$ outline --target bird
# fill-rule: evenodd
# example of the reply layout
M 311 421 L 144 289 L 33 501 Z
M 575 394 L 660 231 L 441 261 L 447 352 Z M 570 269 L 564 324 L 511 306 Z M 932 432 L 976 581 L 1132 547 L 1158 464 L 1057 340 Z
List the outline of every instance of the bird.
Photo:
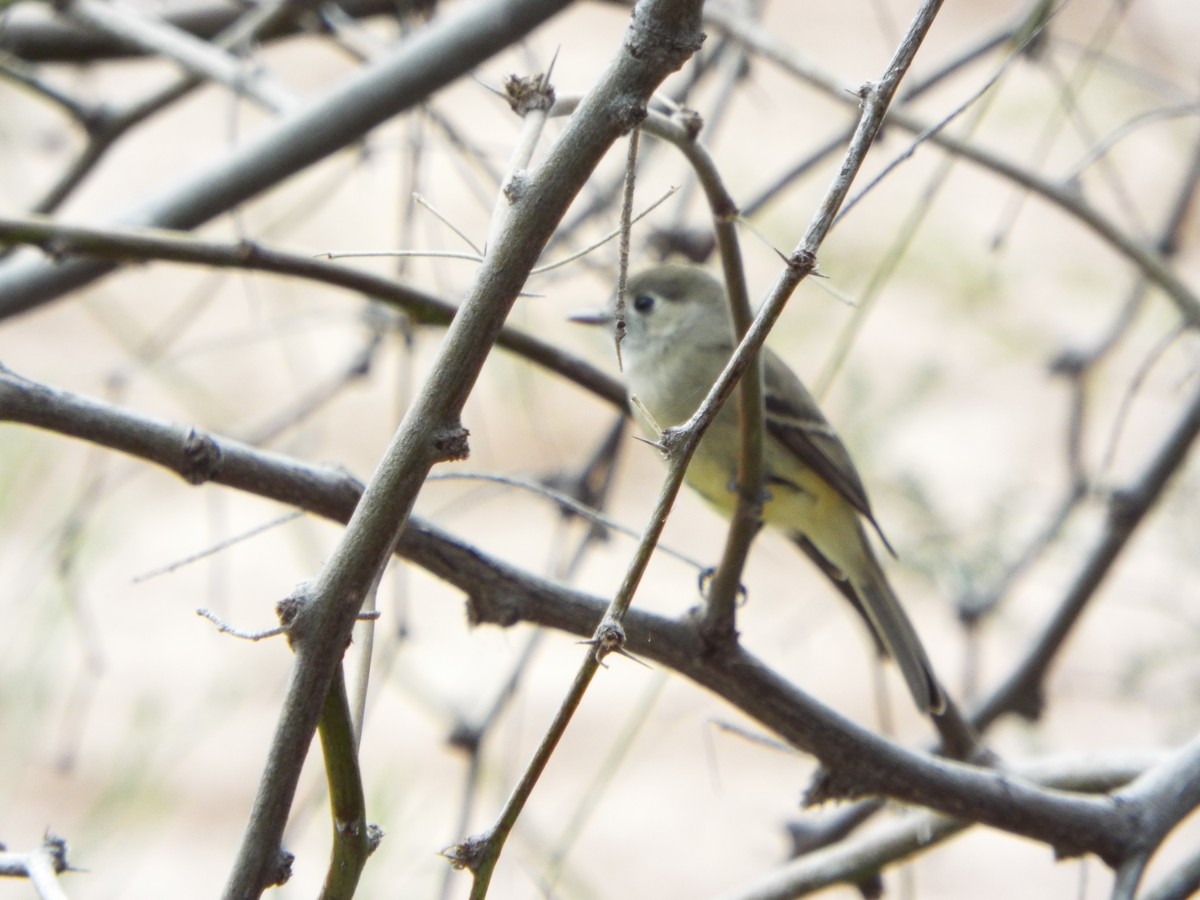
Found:
M 776 353 L 764 346 L 760 354 L 764 386 L 764 473 L 762 518 L 766 525 L 782 531 L 829 577 L 867 623 L 879 647 L 895 661 L 920 712 L 936 715 L 945 711 L 946 698 L 922 642 L 894 592 L 867 535 L 868 525 L 891 550 L 876 520 L 863 483 L 848 452 L 800 379 Z M 659 430 L 680 425 L 692 418 L 736 348 L 724 283 L 696 264 L 660 264 L 629 277 L 624 308 L 625 332 L 619 350 L 627 392 L 646 429 L 657 438 Z M 703 436 L 685 473 L 685 481 L 727 518 L 735 508 L 740 435 L 736 405 L 725 403 Z M 615 307 L 602 314 L 573 316 L 574 320 L 595 324 L 614 321 Z

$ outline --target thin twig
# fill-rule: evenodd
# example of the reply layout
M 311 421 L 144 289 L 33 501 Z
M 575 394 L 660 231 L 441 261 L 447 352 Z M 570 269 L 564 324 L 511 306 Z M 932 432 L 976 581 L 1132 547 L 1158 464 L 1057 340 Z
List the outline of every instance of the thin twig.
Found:
M 298 104 L 293 94 L 263 71 L 251 68 L 216 45 L 197 39 L 159 19 L 153 18 L 119 2 L 97 2 L 93 0 L 69 0 L 64 6 L 67 14 L 88 26 L 132 42 L 146 51 L 175 61 L 191 74 L 201 76 L 225 85 L 239 95 L 247 96 L 271 112 L 285 112 Z

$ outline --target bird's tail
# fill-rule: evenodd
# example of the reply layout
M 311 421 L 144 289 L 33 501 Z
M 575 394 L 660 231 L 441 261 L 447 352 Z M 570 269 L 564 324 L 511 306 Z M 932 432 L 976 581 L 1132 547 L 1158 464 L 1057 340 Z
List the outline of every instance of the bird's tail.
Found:
M 939 714 L 945 710 L 946 699 L 922 643 L 869 546 L 864 539 L 863 546 L 865 559 L 856 572 L 846 573 L 861 605 L 860 611 L 869 622 L 877 638 L 898 666 L 919 709 L 924 713 Z
M 891 657 L 897 664 L 918 708 L 923 713 L 941 714 L 946 708 L 946 697 L 934 673 L 932 665 L 917 634 L 883 572 L 860 525 L 855 521 L 854 530 L 840 545 L 843 558 L 834 562 L 802 534 L 791 534 L 792 540 L 827 576 L 865 621 L 880 652 Z

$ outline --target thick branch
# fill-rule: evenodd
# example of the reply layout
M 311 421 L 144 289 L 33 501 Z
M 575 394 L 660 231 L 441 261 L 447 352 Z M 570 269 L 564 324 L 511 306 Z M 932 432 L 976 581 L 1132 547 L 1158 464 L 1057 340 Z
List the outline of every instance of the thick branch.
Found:
M 429 376 L 408 410 L 346 528 L 288 631 L 297 657 L 238 861 L 225 890 L 227 899 L 255 896 L 264 888 L 272 859 L 278 851 L 291 802 L 323 698 L 338 667 L 361 602 L 397 543 L 416 497 L 432 466 L 447 455 L 442 448 L 451 444 L 459 456 L 465 452 L 465 434 L 458 418 L 510 309 L 541 252 L 570 203 L 613 142 L 643 117 L 646 101 L 661 81 L 684 62 L 701 42 L 696 0 L 647 0 L 636 7 L 623 47 L 567 125 L 542 165 L 522 181 L 520 192 L 508 191 L 512 204 L 506 227 L 488 249 L 475 278 L 453 320 Z M 487 18 L 495 30 L 494 3 L 473 11 L 491 10 Z
M 307 280 L 359 293 L 403 311 L 417 324 L 449 325 L 457 306 L 396 280 L 337 263 L 278 249 L 255 242 L 206 241 L 188 234 L 157 229 L 101 228 L 61 223 L 46 217 L 32 216 L 24 218 L 0 218 L 0 244 L 26 244 L 40 247 L 52 256 L 69 255 L 120 262 L 162 260 L 211 268 L 227 268 L 266 272 Z M 544 367 L 622 409 L 626 407 L 625 389 L 615 379 L 557 346 L 507 325 L 497 337 L 497 345 Z
M 859 791 L 879 793 L 1047 841 L 1062 853 L 1091 851 L 1115 860 L 1134 842 L 1119 808 L 1104 801 L 1043 792 L 995 773 L 937 761 L 890 744 L 842 719 L 777 677 L 743 650 L 707 655 L 694 627 L 631 609 L 625 618 L 630 651 L 667 666 L 703 685 L 798 746 L 813 753 Z M 139 416 L 112 406 L 34 385 L 4 371 L 0 376 L 0 416 L 75 435 L 171 468 L 193 483 L 209 480 L 289 503 L 344 523 L 356 505 L 359 487 L 352 478 L 331 468 L 307 465 L 279 455 Z M 506 625 L 527 622 L 590 637 L 606 606 L 603 602 L 504 565 L 428 524 L 412 518 L 397 544 L 397 552 L 467 593 L 475 621 Z
M 1187 404 L 1175 426 L 1137 481 L 1111 498 L 1105 528 L 1097 544 L 1088 556 L 1051 621 L 1046 625 L 1025 657 L 1021 666 L 1006 679 L 972 715 L 972 720 L 982 728 L 1013 706 L 1015 697 L 1026 696 L 1043 684 L 1048 668 L 1057 657 L 1057 650 L 1070 634 L 1092 595 L 1110 571 L 1147 515 L 1163 494 L 1171 478 L 1178 472 L 1200 433 L 1200 390 Z
M 1128 811 L 1108 800 L 1043 789 L 1005 774 L 941 760 L 900 747 L 848 721 L 794 687 L 736 644 L 718 653 L 707 653 L 693 625 L 632 609 L 625 618 L 628 651 L 665 665 L 713 692 L 799 748 L 813 754 L 844 783 L 862 794 L 879 794 L 1044 841 L 1062 856 L 1093 852 L 1110 862 L 1121 859 L 1138 840 Z M 602 601 L 491 560 L 475 549 L 426 527 L 419 534 L 411 527 L 401 552 L 413 554 L 424 568 L 468 593 L 473 621 L 504 625 L 527 622 L 581 635 L 591 635 L 606 606 Z
M 46 4 L 18 4 L 5 12 L 6 19 L 0 31 L 0 49 L 30 62 L 81 63 L 143 55 L 141 49 L 112 35 L 95 33 L 68 21 L 52 16 Z M 191 8 L 173 9 L 162 16 L 164 22 L 199 39 L 208 40 L 214 38 L 245 14 L 243 8 L 235 3 L 196 3 Z M 338 7 L 343 13 L 354 18 L 411 13 L 431 5 L 410 0 L 339 0 Z M 260 36 L 263 42 L 310 31 L 306 24 L 311 13 L 306 9 L 298 9 L 295 15 L 278 22 Z
M 571 0 L 482 0 L 469 6 L 457 7 L 398 44 L 390 55 L 357 73 L 323 97 L 278 122 L 234 153 L 116 216 L 116 223 L 191 229 L 244 202 L 333 153 L 357 141 L 370 130 L 421 101 L 513 43 L 567 5 Z M 0 265 L 0 318 L 16 315 L 55 299 L 112 271 L 113 264 L 94 261 L 49 262 L 37 257 L 18 255 Z

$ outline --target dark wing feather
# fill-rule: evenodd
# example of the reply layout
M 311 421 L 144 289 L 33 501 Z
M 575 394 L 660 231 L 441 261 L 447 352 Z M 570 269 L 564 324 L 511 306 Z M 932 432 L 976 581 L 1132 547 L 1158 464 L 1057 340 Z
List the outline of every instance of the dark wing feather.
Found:
M 888 652 L 874 623 L 866 611 L 861 600 L 851 584 L 839 570 L 825 559 L 818 549 L 802 534 L 795 534 L 790 537 L 794 543 L 822 572 L 849 603 L 864 622 L 874 644 L 877 654 L 882 657 L 888 656 Z
M 895 554 L 875 519 L 864 486 L 847 450 L 819 409 L 813 398 L 800 380 L 775 353 L 767 349 L 763 357 L 766 424 L 767 432 L 798 457 L 806 466 L 823 479 L 841 495 L 871 524 L 890 553 Z

